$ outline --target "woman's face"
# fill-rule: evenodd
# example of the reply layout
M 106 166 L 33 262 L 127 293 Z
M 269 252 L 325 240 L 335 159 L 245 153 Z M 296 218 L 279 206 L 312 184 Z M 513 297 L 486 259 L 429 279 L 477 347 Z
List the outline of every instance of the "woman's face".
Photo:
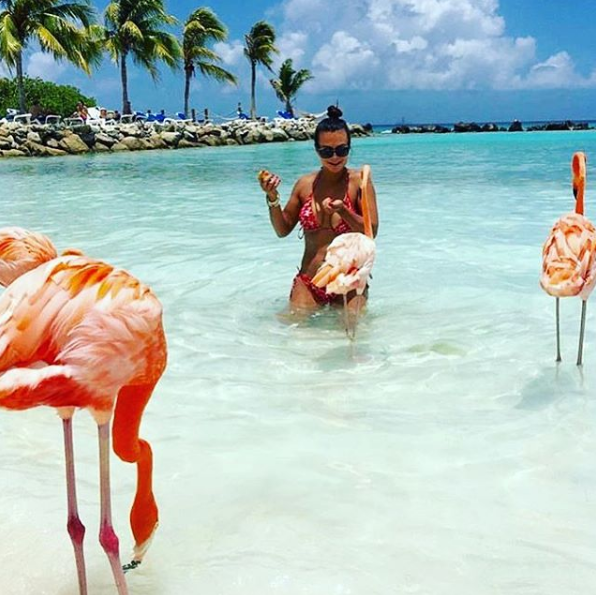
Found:
M 334 173 L 340 171 L 345 167 L 348 160 L 348 154 L 345 149 L 349 147 L 349 142 L 345 130 L 341 130 L 330 132 L 323 132 L 319 135 L 317 151 L 323 167 Z M 340 155 L 336 154 L 339 150 Z

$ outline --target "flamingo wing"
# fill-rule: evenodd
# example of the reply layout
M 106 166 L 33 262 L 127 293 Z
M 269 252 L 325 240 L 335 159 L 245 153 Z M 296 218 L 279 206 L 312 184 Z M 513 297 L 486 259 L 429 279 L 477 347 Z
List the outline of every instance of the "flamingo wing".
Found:
M 374 263 L 375 253 L 375 242 L 364 234 L 354 232 L 340 235 L 334 239 L 327 250 L 325 260 L 312 282 L 319 287 L 325 287 L 328 293 L 346 294 L 354 289 L 360 293 L 364 291 Z
M 564 216 L 555 223 L 543 247 L 543 264 L 540 285 L 548 294 L 557 297 L 564 297 L 581 295 L 586 296 L 594 288 L 596 240 L 596 230 L 591 222 L 581 214 L 571 213 Z
M 88 407 L 97 411 L 110 411 L 120 388 L 126 384 L 155 382 L 165 367 L 165 346 L 160 346 L 160 339 L 163 335 L 161 305 L 150 290 L 124 271 L 116 269 L 102 262 L 79 256 L 68 256 L 55 259 L 17 279 L 6 291 L 0 300 L 0 404 L 22 408 L 40 405 Z M 151 357 L 146 355 L 157 349 L 157 353 Z
M 57 253 L 53 243 L 44 235 L 36 232 L 32 232 L 19 227 L 6 227 L 0 229 L 0 285 L 7 286 L 24 273 L 56 257 Z

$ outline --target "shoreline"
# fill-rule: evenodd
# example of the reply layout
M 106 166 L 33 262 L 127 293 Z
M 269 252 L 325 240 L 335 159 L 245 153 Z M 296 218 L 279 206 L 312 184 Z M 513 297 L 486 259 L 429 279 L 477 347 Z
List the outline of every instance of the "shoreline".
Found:
M 245 120 L 235 120 L 221 124 L 180 121 L 163 124 L 137 122 L 122 124 L 99 122 L 69 126 L 34 123 L 30 124 L 7 122 L 0 124 L 0 158 L 37 157 L 61 156 L 91 153 L 109 153 L 113 152 L 245 145 L 278 142 L 304 141 L 313 139 L 317 121 L 308 119 L 287 120 L 275 119 L 269 122 Z M 372 129 L 358 124 L 350 124 L 351 134 L 355 137 L 372 136 Z
M 170 122 L 166 124 L 136 122 L 128 123 L 106 123 L 97 121 L 71 126 L 49 124 L 0 122 L 0 158 L 41 157 L 151 150 L 174 150 L 188 148 L 234 146 L 280 142 L 308 141 L 313 139 L 317 121 L 309 119 L 286 120 L 277 118 L 271 121 L 234 120 L 218 124 L 183 121 Z M 505 132 L 570 131 L 596 130 L 591 121 L 574 122 L 570 120 L 533 123 L 526 127 L 517 119 L 508 126 L 500 126 L 495 123 L 458 122 L 450 126 L 439 124 L 427 124 L 417 125 L 401 124 L 378 131 L 381 125 L 362 124 L 349 124 L 351 133 L 354 138 L 390 134 L 443 134 Z

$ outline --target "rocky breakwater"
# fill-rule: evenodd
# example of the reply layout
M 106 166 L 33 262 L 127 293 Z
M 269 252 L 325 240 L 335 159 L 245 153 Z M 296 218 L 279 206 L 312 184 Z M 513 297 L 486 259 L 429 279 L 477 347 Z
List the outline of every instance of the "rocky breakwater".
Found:
M 128 124 L 95 123 L 70 127 L 37 124 L 25 125 L 6 122 L 0 124 L 0 157 L 49 156 L 58 156 L 93 152 L 100 153 L 126 151 L 243 145 L 250 144 L 309 140 L 313 138 L 316 122 L 304 119 L 292 120 L 275 120 L 268 122 L 258 122 L 246 120 L 236 120 L 220 124 L 208 123 L 173 122 L 163 125 L 136 122 Z M 356 137 L 371 134 L 362 125 L 351 125 L 352 134 Z
M 573 130 L 590 130 L 592 129 L 587 122 L 575 122 L 568 120 L 564 122 L 546 122 L 542 124 L 534 125 L 524 128 L 523 124 L 518 120 L 514 120 L 508 127 L 500 126 L 493 122 L 481 124 L 474 122 L 461 122 L 455 123 L 452 127 L 448 127 L 441 125 L 399 125 L 392 128 L 391 132 L 396 134 L 429 133 L 461 133 L 502 132 L 506 131 L 511 132 L 532 131 Z

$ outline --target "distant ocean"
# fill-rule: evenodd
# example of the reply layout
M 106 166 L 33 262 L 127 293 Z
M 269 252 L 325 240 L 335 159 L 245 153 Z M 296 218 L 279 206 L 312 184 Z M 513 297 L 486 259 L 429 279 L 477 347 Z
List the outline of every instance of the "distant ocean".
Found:
M 2 222 L 47 232 L 61 249 L 74 246 L 130 270 L 153 288 L 163 302 L 170 355 L 168 369 L 148 407 L 140 434 L 153 445 L 160 526 L 143 565 L 127 575 L 131 595 L 402 595 L 588 595 L 596 583 L 596 302 L 588 303 L 584 369 L 575 367 L 580 311 L 579 300 L 562 300 L 563 364 L 555 365 L 555 301 L 538 288 L 542 245 L 555 219 L 574 208 L 569 174 L 572 152 L 583 149 L 588 155 L 587 216 L 596 219 L 596 131 L 481 134 L 378 135 L 355 140 L 350 165 L 371 164 L 379 201 L 380 227 L 369 305 L 351 345 L 336 312 L 326 310 L 307 320 L 289 322 L 281 316 L 304 245 L 295 232 L 284 240 L 275 237 L 255 175 L 264 166 L 281 175 L 284 198 L 298 175 L 319 166 L 311 142 L 0 161 Z M 61 424 L 52 410 L 0 412 L 1 469 L 0 594 L 70 595 L 77 592 L 75 567 L 67 529 Z M 92 595 L 114 594 L 109 566 L 97 541 L 99 505 L 96 429 L 88 413 L 75 417 L 75 446 L 82 518 L 88 528 L 85 544 Z M 132 543 L 127 521 L 136 470 L 113 458 L 114 517 L 125 561 Z

